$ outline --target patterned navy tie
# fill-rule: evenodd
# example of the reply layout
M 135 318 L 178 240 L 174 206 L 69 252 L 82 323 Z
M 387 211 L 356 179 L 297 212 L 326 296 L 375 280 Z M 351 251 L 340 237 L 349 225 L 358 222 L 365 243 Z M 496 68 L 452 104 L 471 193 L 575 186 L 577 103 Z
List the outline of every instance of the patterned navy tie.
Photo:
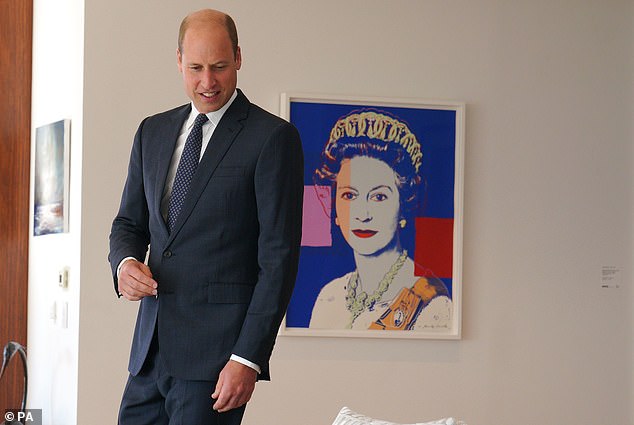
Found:
M 170 233 L 173 229 L 189 189 L 191 181 L 199 163 L 202 141 L 202 126 L 208 119 L 205 114 L 199 114 L 196 118 L 194 125 L 187 138 L 185 145 L 177 170 L 169 203 L 167 222 Z

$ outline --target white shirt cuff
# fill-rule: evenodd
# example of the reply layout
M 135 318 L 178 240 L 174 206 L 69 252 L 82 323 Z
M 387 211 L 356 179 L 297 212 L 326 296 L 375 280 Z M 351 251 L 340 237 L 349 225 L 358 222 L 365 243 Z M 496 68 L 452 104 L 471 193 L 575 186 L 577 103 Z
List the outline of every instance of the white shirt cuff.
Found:
M 247 360 L 241 357 L 234 354 L 232 354 L 229 360 L 233 360 L 249 367 L 253 369 L 259 374 L 261 373 L 261 369 L 258 365 Z

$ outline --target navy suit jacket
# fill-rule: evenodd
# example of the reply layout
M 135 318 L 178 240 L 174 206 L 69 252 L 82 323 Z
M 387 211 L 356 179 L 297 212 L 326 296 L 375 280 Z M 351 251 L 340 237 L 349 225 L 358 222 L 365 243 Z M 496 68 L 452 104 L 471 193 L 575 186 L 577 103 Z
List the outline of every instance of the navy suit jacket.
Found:
M 161 198 L 177 137 L 191 110 L 190 104 L 146 118 L 140 125 L 135 136 L 127 177 L 118 214 L 112 224 L 109 259 L 117 292 L 116 267 L 128 255 L 144 262 L 149 247 L 148 264 L 158 285 L 158 298 L 145 297 L 140 302 L 129 365 L 130 374 L 137 375 L 144 363 L 156 326 L 158 326 L 159 349 L 167 370 L 172 376 L 183 379 L 214 381 L 233 353 L 259 365 L 262 370 L 259 379 L 269 380 L 269 360 L 280 324 L 291 296 L 298 267 L 303 195 L 303 155 L 299 135 L 294 126 L 254 105 L 238 89 L 238 95 L 221 119 L 199 164 L 174 230 L 170 233 L 160 211 Z

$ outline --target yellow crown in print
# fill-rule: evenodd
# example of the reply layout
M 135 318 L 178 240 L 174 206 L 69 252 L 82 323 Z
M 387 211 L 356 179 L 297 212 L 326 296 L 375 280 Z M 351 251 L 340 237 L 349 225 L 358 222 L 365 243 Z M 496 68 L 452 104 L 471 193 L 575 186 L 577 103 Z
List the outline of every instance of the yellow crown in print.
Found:
M 337 121 L 331 131 L 328 144 L 325 149 L 325 153 L 332 159 L 331 150 L 337 146 L 337 141 L 345 137 L 355 138 L 360 137 L 366 137 L 370 139 L 379 140 L 388 143 L 396 143 L 403 147 L 409 156 L 416 171 L 418 173 L 422 160 L 422 153 L 420 145 L 416 137 L 404 122 L 402 122 L 397 119 L 378 112 L 370 111 L 361 111 L 363 112 L 354 113 L 341 118 Z

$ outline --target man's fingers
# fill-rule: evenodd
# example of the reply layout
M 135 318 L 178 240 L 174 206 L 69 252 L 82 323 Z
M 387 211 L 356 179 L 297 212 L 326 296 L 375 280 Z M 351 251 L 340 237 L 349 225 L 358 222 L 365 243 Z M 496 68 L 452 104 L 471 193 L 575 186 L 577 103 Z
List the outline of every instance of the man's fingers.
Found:
M 121 268 L 118 281 L 119 285 L 119 290 L 124 297 L 129 300 L 136 301 L 146 296 L 153 296 L 157 294 L 158 283 L 152 278 L 152 274 L 148 266 L 135 260 L 129 260 L 124 263 Z
M 222 372 L 219 377 L 218 381 L 215 387 L 214 391 L 211 396 L 212 399 L 217 400 L 220 394 L 223 382 L 223 377 Z
M 118 288 L 123 297 L 131 301 L 137 301 L 144 296 L 151 295 L 146 291 L 142 289 L 140 290 L 135 287 L 135 285 L 142 285 L 127 277 L 124 278 L 120 277 L 119 282 Z M 145 285 L 142 286 L 145 287 Z
M 215 402 L 212 407 L 215 410 L 221 412 L 225 410 L 223 410 L 227 404 L 227 396 L 226 392 L 227 391 L 223 392 L 223 375 L 221 372 L 213 394 L 212 393 L 211 398 L 215 400 Z
M 213 409 L 221 413 L 228 411 L 232 409 L 240 406 L 245 403 L 240 404 L 235 396 L 231 397 L 221 392 L 217 400 L 213 405 Z
M 257 376 L 257 372 L 250 368 L 234 361 L 229 361 L 220 374 L 215 390 L 211 397 L 217 401 L 213 405 L 213 409 L 221 413 L 241 406 L 247 403 L 250 399 L 254 389 Z
M 133 276 L 125 276 L 121 275 L 119 279 L 119 288 L 120 292 L 125 293 L 133 297 L 139 297 L 156 295 L 156 286 L 154 285 L 151 286 L 134 278 Z
M 144 264 L 137 261 L 128 261 L 122 266 L 120 275 L 126 274 L 131 277 L 135 280 L 148 286 L 156 287 L 156 281 L 152 278 L 152 274 L 148 266 Z
M 126 299 L 130 301 L 138 301 L 143 297 L 136 296 L 131 294 L 125 290 L 120 289 L 120 294 Z

